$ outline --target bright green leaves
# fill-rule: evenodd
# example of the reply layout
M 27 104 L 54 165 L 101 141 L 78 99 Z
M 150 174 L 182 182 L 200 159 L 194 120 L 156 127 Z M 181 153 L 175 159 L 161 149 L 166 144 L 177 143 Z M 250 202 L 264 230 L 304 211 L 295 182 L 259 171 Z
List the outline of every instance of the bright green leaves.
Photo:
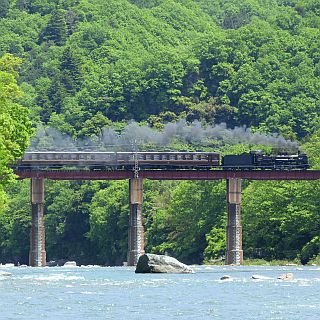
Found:
M 124 261 L 126 261 L 127 247 L 127 239 L 129 215 L 128 194 L 128 181 L 121 181 L 119 182 L 111 182 L 108 187 L 97 192 L 92 200 L 90 208 L 90 231 L 89 236 L 97 248 L 98 254 L 96 258 L 99 263 L 109 265 L 120 264 Z
M 314 132 L 314 128 L 319 125 L 319 49 L 318 6 L 315 1 L 297 2 L 292 5 L 274 0 L 260 2 L 255 0 L 237 1 L 214 0 L 210 2 L 199 0 L 162 1 L 92 0 L 59 2 L 53 1 L 17 1 L 15 9 L 9 8 L 9 13 L 1 26 L 0 52 L 15 52 L 27 60 L 23 70 L 23 80 L 35 88 L 35 103 L 43 109 L 39 114 L 41 122 L 48 123 L 52 113 L 61 114 L 60 120 L 61 128 L 74 127 L 68 132 L 77 132 L 84 129 L 81 134 L 91 134 L 92 129 L 79 128 L 79 121 L 68 117 L 69 109 L 80 110 L 83 117 L 80 127 L 98 112 L 111 121 L 134 120 L 143 121 L 168 111 L 179 118 L 184 117 L 212 123 L 226 122 L 229 126 L 246 125 L 266 132 L 279 132 L 289 138 L 302 138 Z
M 320 190 L 320 186 L 319 182 L 269 182 L 266 181 L 262 182 L 252 182 L 244 192 L 243 199 L 243 223 L 244 249 L 247 255 L 253 257 L 262 257 L 270 259 L 290 259 L 299 258 L 302 248 L 317 235 L 320 227 L 318 210 L 319 204 L 319 200 L 318 196 Z M 306 262 L 306 256 L 303 262 Z
M 303 146 L 303 150 L 309 155 L 310 161 L 312 168 L 316 169 L 320 169 L 320 130 L 318 129 L 314 134 L 309 137 L 307 141 Z
M 95 251 L 90 246 L 90 242 L 88 238 L 88 234 L 90 230 L 89 219 L 89 215 L 90 203 L 94 194 L 99 190 L 100 185 L 96 182 L 90 182 L 89 183 L 64 181 L 54 182 L 47 181 L 46 186 L 46 212 L 45 216 L 47 247 L 47 254 L 50 259 L 56 260 L 61 259 L 72 260 L 76 260 L 84 264 L 90 263 L 90 259 L 95 258 Z
M 30 203 L 30 181 L 26 180 L 9 188 L 10 196 L 6 204 L 5 208 L 1 207 L 1 199 L 0 202 L 0 249 L 2 261 L 12 261 L 16 263 L 24 264 L 28 264 L 30 228 L 31 224 Z M 0 199 L 1 197 L 1 191 L 0 193 Z
M 17 84 L 15 77 L 16 73 L 14 68 L 22 62 L 10 55 L 4 55 L 0 60 L 0 174 L 2 179 L 0 185 L 4 183 L 12 178 L 12 171 L 8 169 L 8 165 L 13 163 L 16 158 L 22 156 L 29 143 L 29 137 L 32 132 L 31 123 L 28 117 L 28 110 L 17 103 L 17 99 L 21 96 L 21 92 Z
M 55 128 L 76 138 L 95 137 L 100 135 L 103 127 L 113 126 L 121 130 L 126 120 L 134 119 L 162 129 L 164 123 L 185 118 L 189 121 L 198 120 L 205 124 L 226 122 L 228 126 L 248 125 L 254 130 L 282 133 L 286 138 L 306 140 L 304 147 L 314 168 L 319 168 L 320 162 L 320 80 L 320 1 L 237 0 L 151 0 L 81 0 L 58 1 L 54 0 L 17 0 L 8 8 L 8 0 L 0 0 L 0 56 L 9 51 L 24 59 L 21 71 L 21 86 L 28 94 L 22 96 L 16 80 L 16 66 L 22 62 L 9 54 L 0 58 L 0 174 L 9 181 L 13 176 L 7 166 L 27 148 L 31 129 L 28 112 L 20 103 L 32 110 L 32 120 Z M 146 182 L 144 211 L 146 219 L 147 249 L 154 252 L 171 252 L 188 262 L 215 259 L 221 256 L 224 248 L 225 206 L 225 187 L 223 183 L 168 183 Z M 84 191 L 75 184 L 61 184 L 61 193 L 50 187 L 47 213 L 49 253 L 52 257 L 68 256 L 71 250 L 80 254 L 83 246 L 86 255 L 98 255 L 100 263 L 119 263 L 118 258 L 125 259 L 127 214 L 127 187 L 122 183 L 112 183 L 99 191 L 92 191 L 93 202 Z M 319 192 L 317 183 L 253 183 L 244 192 L 244 245 L 249 255 L 263 254 L 267 257 L 292 257 L 300 253 L 305 261 L 317 252 L 318 241 L 315 234 L 317 228 L 316 211 Z M 12 219 L 12 225 L 21 221 L 22 227 L 14 229 L 26 235 L 27 222 L 23 213 L 11 203 L 11 211 L 16 213 Z M 248 145 L 225 146 L 225 152 L 241 153 L 250 150 Z M 64 241 L 72 237 L 71 246 L 64 245 Z M 0 208 L 5 202 L 0 189 Z M 14 243 L 19 236 L 15 236 L 5 240 Z M 78 233 L 72 230 L 72 222 L 77 226 Z M 89 229 L 90 215 L 90 240 L 85 235 Z M 94 251 L 90 246 L 93 242 L 98 249 Z M 6 219 L 10 220 L 10 212 L 6 212 Z M 55 243 L 61 250 L 54 251 Z
M 306 263 L 313 259 L 314 259 L 318 256 L 319 259 L 320 249 L 320 237 L 318 236 L 316 236 L 304 246 L 301 251 L 301 262 L 305 264 Z
M 204 253 L 206 261 L 210 263 L 210 260 L 215 260 L 223 258 L 225 256 L 226 246 L 226 232 L 225 228 L 221 228 L 213 227 L 210 232 L 210 233 L 206 235 L 207 246 L 204 251 Z
M 208 260 L 222 255 L 222 249 L 225 245 L 225 238 L 221 237 L 221 233 L 214 235 L 218 229 L 223 229 L 225 225 L 225 183 L 207 182 L 194 182 L 186 181 L 179 183 L 169 183 L 165 182 L 157 183 L 160 192 L 157 194 L 150 195 L 152 189 L 148 189 L 148 206 L 144 208 L 147 219 L 146 225 L 148 229 L 147 234 L 147 246 L 154 252 L 162 254 L 166 252 L 188 263 L 198 263 L 202 262 L 204 258 Z M 219 237 L 219 244 L 213 244 L 215 237 Z

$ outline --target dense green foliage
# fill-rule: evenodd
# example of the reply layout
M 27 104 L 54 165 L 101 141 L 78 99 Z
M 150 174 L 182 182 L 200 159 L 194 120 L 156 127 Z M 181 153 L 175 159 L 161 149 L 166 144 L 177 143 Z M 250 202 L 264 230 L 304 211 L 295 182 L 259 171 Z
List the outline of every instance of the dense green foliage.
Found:
M 318 0 L 211 0 L 32 0 L 1 0 L 0 6 L 0 173 L 8 173 L 7 165 L 22 154 L 27 145 L 31 129 L 27 117 L 27 108 L 34 127 L 54 128 L 74 138 L 99 140 L 103 127 L 112 127 L 120 131 L 130 119 L 161 129 L 164 123 L 180 119 L 197 120 L 206 125 L 225 123 L 230 127 L 245 125 L 256 131 L 282 134 L 285 138 L 298 139 L 311 158 L 312 165 L 320 167 L 320 7 Z M 127 186 L 125 182 L 46 182 L 46 230 L 48 259 L 74 259 L 84 263 L 119 264 L 126 259 L 128 216 Z M 144 208 L 147 251 L 170 253 L 188 263 L 220 258 L 225 250 L 225 182 L 146 182 Z M 244 191 L 243 222 L 245 255 L 252 258 L 283 259 L 299 258 L 306 263 L 320 252 L 319 227 L 319 182 L 246 182 Z M 6 208 L 0 208 L 0 260 L 27 262 L 30 221 L 28 198 L 29 183 L 25 181 L 8 189 L 10 199 Z M 248 145 L 232 146 L 224 145 L 224 152 L 246 150 Z M 19 80 L 20 92 L 13 66 L 21 63 Z M 176 148 L 196 148 L 192 146 L 175 143 Z
M 22 93 L 20 90 L 16 80 L 16 73 L 15 68 L 21 63 L 20 59 L 16 58 L 9 54 L 7 54 L 0 58 L 0 209 L 2 206 L 4 201 L 3 190 L 2 188 L 13 179 L 13 171 L 7 166 L 13 163 L 18 157 L 22 156 L 29 143 L 30 135 L 32 131 L 31 126 L 31 122 L 28 117 L 28 110 L 17 102 Z

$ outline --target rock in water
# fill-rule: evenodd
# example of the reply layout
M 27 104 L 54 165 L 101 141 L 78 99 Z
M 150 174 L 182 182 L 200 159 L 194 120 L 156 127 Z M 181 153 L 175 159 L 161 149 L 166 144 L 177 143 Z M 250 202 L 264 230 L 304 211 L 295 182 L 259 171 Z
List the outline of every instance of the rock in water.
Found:
M 58 266 L 58 263 L 56 261 L 52 260 L 48 262 L 45 264 L 49 267 L 54 267 Z
M 8 272 L 0 272 L 0 276 L 11 276 L 12 274 Z
M 180 262 L 176 259 L 168 256 L 163 255 L 149 254 L 145 254 L 139 257 L 135 272 L 138 273 L 194 273 L 193 269 L 186 265 Z
M 277 279 L 288 281 L 293 280 L 293 278 L 294 278 L 292 273 L 286 273 L 288 274 L 283 274 L 278 277 Z
M 75 261 L 68 261 L 62 266 L 65 267 L 77 267 L 77 265 Z

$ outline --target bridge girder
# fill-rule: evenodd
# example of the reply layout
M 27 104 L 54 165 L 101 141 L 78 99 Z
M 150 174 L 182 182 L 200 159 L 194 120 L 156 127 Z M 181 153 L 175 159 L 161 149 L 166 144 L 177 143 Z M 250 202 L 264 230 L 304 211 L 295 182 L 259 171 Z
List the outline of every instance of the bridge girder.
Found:
M 139 178 L 143 179 L 160 180 L 209 180 L 232 179 L 266 180 L 316 180 L 320 179 L 320 170 L 305 170 L 283 171 L 260 170 L 246 171 L 208 170 L 143 170 L 139 172 Z M 31 178 L 42 178 L 56 180 L 115 180 L 134 179 L 134 172 L 129 170 L 109 171 L 70 170 L 18 170 L 14 172 L 20 179 Z

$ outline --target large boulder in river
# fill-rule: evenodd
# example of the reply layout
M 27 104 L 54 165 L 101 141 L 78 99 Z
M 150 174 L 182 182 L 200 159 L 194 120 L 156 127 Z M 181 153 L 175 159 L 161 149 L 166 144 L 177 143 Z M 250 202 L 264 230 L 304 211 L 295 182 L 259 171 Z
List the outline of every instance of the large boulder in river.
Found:
M 193 269 L 186 265 L 180 262 L 175 258 L 163 255 L 149 254 L 145 254 L 139 257 L 135 272 L 138 273 L 194 273 Z

